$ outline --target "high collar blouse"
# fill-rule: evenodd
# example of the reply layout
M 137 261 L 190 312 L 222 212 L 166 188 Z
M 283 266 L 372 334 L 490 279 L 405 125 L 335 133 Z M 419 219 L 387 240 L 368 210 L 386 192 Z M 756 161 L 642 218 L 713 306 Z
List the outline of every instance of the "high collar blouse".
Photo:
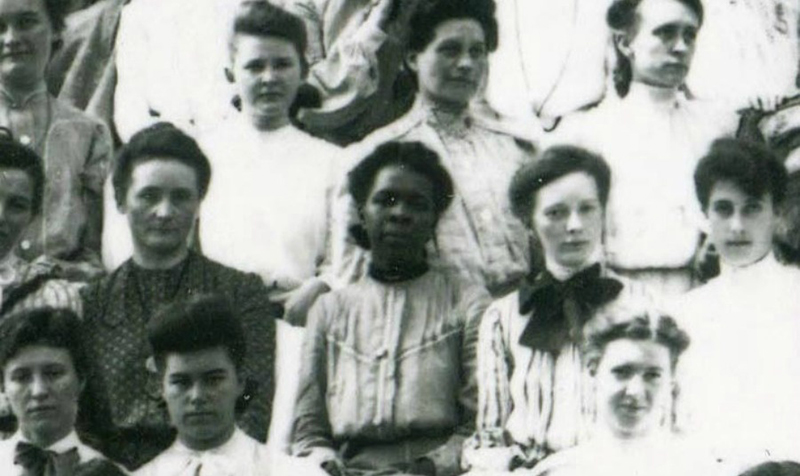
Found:
M 268 286 L 283 291 L 294 289 L 304 281 L 320 273 L 326 260 L 329 239 L 331 194 L 339 172 L 339 148 L 289 125 L 274 131 L 259 132 L 242 118 L 237 119 L 199 141 L 212 163 L 213 173 L 208 194 L 202 206 L 200 224 L 200 240 L 204 254 L 224 264 L 241 270 L 257 273 Z
M 529 259 L 528 232 L 511 212 L 508 191 L 512 176 L 520 165 L 533 154 L 531 144 L 508 133 L 497 125 L 475 116 L 468 111 L 456 115 L 439 110 L 419 97 L 412 110 L 396 122 L 375 132 L 360 143 L 349 147 L 345 152 L 352 168 L 378 146 L 389 141 L 419 141 L 437 153 L 453 180 L 455 193 L 452 203 L 439 220 L 435 237 L 428 250 L 433 264 L 484 286 L 495 296 L 509 291 L 527 273 Z M 347 229 L 358 219 L 352 201 L 342 185 L 335 205 L 332 266 L 337 278 L 346 282 L 364 273 L 365 252 L 347 237 Z
M 584 370 L 578 343 L 573 340 L 566 342 L 557 353 L 521 345 L 520 339 L 530 320 L 535 318 L 537 311 L 535 307 L 530 313 L 522 314 L 520 310 L 520 292 L 516 291 L 492 303 L 482 320 L 479 335 L 478 358 L 478 381 L 479 389 L 477 423 L 477 432 L 465 445 L 465 463 L 476 470 L 499 469 L 508 470 L 514 458 L 528 467 L 551 453 L 569 448 L 588 439 L 594 418 L 588 375 Z M 601 276 L 619 280 L 624 286 L 614 301 L 651 299 L 648 292 L 641 286 L 617 276 L 603 268 Z
M 614 267 L 629 270 L 660 268 L 682 268 L 688 265 L 694 255 L 700 235 L 701 212 L 693 187 L 693 175 L 696 165 L 715 139 L 734 134 L 737 117 L 733 112 L 710 103 L 688 99 L 673 89 L 657 88 L 634 82 L 624 99 L 611 94 L 594 109 L 567 117 L 546 141 L 550 144 L 571 144 L 585 147 L 603 156 L 612 170 L 612 182 L 606 216 L 606 243 L 607 262 Z
M 796 297 L 800 286 L 800 269 L 779 263 L 771 254 L 760 261 L 744 268 L 723 268 L 721 275 L 685 296 L 677 305 L 675 315 L 680 318 L 680 323 L 689 333 L 692 342 L 681 361 L 679 372 L 683 406 L 681 416 L 686 430 L 709 442 L 722 458 L 737 460 L 746 459 L 800 459 L 797 443 L 800 439 L 800 389 L 797 384 L 800 373 L 800 300 Z
M 436 435 L 462 435 L 448 445 L 451 460 L 458 460 L 464 436 L 472 432 L 476 404 L 475 353 L 479 320 L 490 300 L 484 290 L 431 269 L 420 277 L 404 282 L 385 284 L 368 277 L 359 282 L 320 297 L 310 313 L 303 353 L 301 380 L 295 415 L 293 453 L 303 455 L 337 447 L 347 441 L 370 441 L 377 444 Z

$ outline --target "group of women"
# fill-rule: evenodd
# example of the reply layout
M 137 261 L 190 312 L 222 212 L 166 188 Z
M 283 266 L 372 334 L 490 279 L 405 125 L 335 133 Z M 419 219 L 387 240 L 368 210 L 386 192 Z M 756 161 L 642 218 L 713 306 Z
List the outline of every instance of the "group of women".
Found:
M 733 133 L 735 113 L 696 103 L 684 89 L 696 38 L 705 18 L 699 0 L 615 0 L 606 14 L 618 63 L 607 97 L 594 109 L 566 117 L 552 133 L 507 121 L 484 100 L 490 55 L 500 39 L 493 0 L 441 0 L 393 3 L 381 0 L 355 9 L 363 22 L 349 47 L 316 54 L 341 57 L 345 74 L 336 84 L 358 83 L 373 91 L 386 80 L 375 56 L 390 43 L 382 36 L 403 17 L 408 34 L 404 63 L 416 96 L 403 116 L 344 149 L 307 132 L 315 128 L 299 119 L 337 107 L 329 71 L 309 64 L 309 26 L 289 11 L 264 1 L 242 1 L 223 36 L 215 27 L 208 37 L 226 38 L 225 87 L 165 83 L 162 90 L 136 91 L 137 81 L 121 77 L 114 115 L 118 133 L 137 120 L 171 120 L 194 136 L 211 163 L 213 175 L 192 239 L 195 247 L 214 261 L 258 275 L 283 311 L 283 319 L 305 332 L 297 376 L 279 371 L 279 392 L 294 398 L 290 452 L 334 475 L 577 474 L 732 474 L 746 468 L 718 461 L 678 435 L 678 363 L 691 338 L 658 302 L 661 294 L 681 294 L 698 283 L 693 258 L 702 251 L 692 179 L 696 164 L 717 137 Z M 66 3 L 55 0 L 0 0 L 0 123 L 8 136 L 43 157 L 42 203 L 15 197 L 16 177 L 0 164 L 0 217 L 9 229 L 0 238 L 3 313 L 40 304 L 81 309 L 75 288 L 98 275 L 121 264 L 130 255 L 130 233 L 105 176 L 112 148 L 108 125 L 49 95 L 45 83 L 46 66 L 63 29 Z M 168 45 L 161 45 L 161 61 L 147 69 L 203 71 L 220 51 L 208 51 L 207 63 L 186 63 L 197 51 L 186 23 L 171 30 L 167 15 L 148 27 L 180 38 L 186 57 L 173 66 Z M 173 108 L 185 94 L 228 91 L 203 107 L 204 114 L 229 101 L 224 117 L 211 128 Z M 154 46 L 119 40 L 120 72 L 148 58 L 122 55 Z M 133 1 L 124 34 L 130 36 L 137 13 L 147 13 L 146 0 Z M 134 100 L 156 96 L 163 108 Z

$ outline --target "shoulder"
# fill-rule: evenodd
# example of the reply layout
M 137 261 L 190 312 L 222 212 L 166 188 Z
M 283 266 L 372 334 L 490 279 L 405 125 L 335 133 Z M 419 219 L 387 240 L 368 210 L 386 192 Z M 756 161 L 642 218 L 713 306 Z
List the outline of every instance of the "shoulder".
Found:
M 535 466 L 530 476 L 577 476 L 585 474 L 591 474 L 592 461 L 587 460 L 587 455 L 585 450 L 582 446 L 578 446 L 557 452 L 547 457 Z

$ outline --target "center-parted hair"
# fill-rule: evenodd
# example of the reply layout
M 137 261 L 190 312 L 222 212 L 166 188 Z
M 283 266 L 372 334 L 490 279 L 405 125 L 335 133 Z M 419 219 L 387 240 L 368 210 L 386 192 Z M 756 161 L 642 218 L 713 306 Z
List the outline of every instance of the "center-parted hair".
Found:
M 498 25 L 495 15 L 496 6 L 494 0 L 422 0 L 410 20 L 410 36 L 408 48 L 412 52 L 422 52 L 435 37 L 436 28 L 445 21 L 457 19 L 471 19 L 479 23 L 484 32 L 488 52 L 495 51 L 498 45 Z
M 690 341 L 688 334 L 680 328 L 671 316 L 642 299 L 630 298 L 626 300 L 617 301 L 599 309 L 591 320 L 584 326 L 582 346 L 585 365 L 591 372 L 595 372 L 609 342 L 623 339 L 654 342 L 664 346 L 669 350 L 671 365 L 674 370 L 681 354 L 688 348 Z
M 748 196 L 758 199 L 769 193 L 775 206 L 781 206 L 787 193 L 788 175 L 785 167 L 768 147 L 759 143 L 727 138 L 715 141 L 708 152 L 697 165 L 694 175 L 695 190 L 703 211 L 707 210 L 714 185 L 721 181 L 732 182 Z
M 33 196 L 32 209 L 34 214 L 40 214 L 42 207 L 45 180 L 44 167 L 41 158 L 30 148 L 15 141 L 8 129 L 0 127 L 0 168 L 17 169 L 26 173 L 32 182 L 33 188 Z
M 615 0 L 608 10 L 606 16 L 606 23 L 613 31 L 630 35 L 636 35 L 638 8 L 644 0 Z M 615 89 L 620 97 L 626 96 L 629 90 L 632 79 L 632 66 L 629 59 L 619 50 L 615 41 L 614 46 L 617 60 L 613 75 Z M 673 0 L 686 6 L 696 14 L 700 25 L 703 23 L 704 11 L 701 0 Z
M 221 296 L 212 294 L 197 294 L 187 299 L 176 301 L 160 309 L 147 324 L 147 332 L 158 369 L 163 372 L 166 356 L 171 353 L 188 353 L 221 347 L 226 349 L 237 371 L 241 371 L 246 350 L 244 332 L 240 322 L 229 300 Z
M 380 145 L 348 173 L 348 190 L 359 210 L 364 207 L 380 171 L 388 167 L 398 167 L 421 175 L 431 182 L 433 193 L 434 210 L 438 219 L 451 203 L 454 195 L 454 186 L 450 175 L 441 163 L 438 154 L 420 142 L 408 142 L 392 141 Z M 364 248 L 369 248 L 369 243 L 362 226 L 353 226 L 350 231 L 357 243 Z
M 547 185 L 571 173 L 583 172 L 593 178 L 597 186 L 598 196 L 601 206 L 605 208 L 608 198 L 610 188 L 611 176 L 610 168 L 602 157 L 579 147 L 578 146 L 555 146 L 545 150 L 538 159 L 526 162 L 517 171 L 512 179 L 509 191 L 509 196 L 513 214 L 530 229 L 533 230 L 532 215 L 535 205 L 535 200 L 537 192 Z
M 72 310 L 43 307 L 21 311 L 6 317 L 0 325 L 0 368 L 4 369 L 10 360 L 14 358 L 23 348 L 31 346 L 43 346 L 66 350 L 70 355 L 77 374 L 80 379 L 84 379 L 88 376 L 90 367 L 80 334 L 80 322 L 78 317 Z
M 116 203 L 120 206 L 124 204 L 126 195 L 131 183 L 134 168 L 141 163 L 157 159 L 172 160 L 179 162 L 193 169 L 196 174 L 198 189 L 198 195 L 201 199 L 205 197 L 211 177 L 211 168 L 208 158 L 201 150 L 196 141 L 171 123 L 161 122 L 150 126 L 134 134 L 128 143 L 124 145 L 117 156 L 113 172 L 112 180 Z

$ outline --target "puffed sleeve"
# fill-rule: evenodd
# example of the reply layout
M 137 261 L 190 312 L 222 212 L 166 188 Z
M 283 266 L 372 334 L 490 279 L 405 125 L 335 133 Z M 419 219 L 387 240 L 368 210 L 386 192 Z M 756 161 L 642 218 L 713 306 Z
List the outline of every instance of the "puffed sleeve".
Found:
M 300 381 L 294 419 L 292 442 L 292 454 L 303 457 L 308 457 L 320 463 L 337 458 L 334 447 L 332 431 L 326 406 L 327 380 L 327 357 L 326 324 L 332 303 L 331 294 L 321 297 L 311 309 L 306 329 L 306 337 L 303 345 Z

